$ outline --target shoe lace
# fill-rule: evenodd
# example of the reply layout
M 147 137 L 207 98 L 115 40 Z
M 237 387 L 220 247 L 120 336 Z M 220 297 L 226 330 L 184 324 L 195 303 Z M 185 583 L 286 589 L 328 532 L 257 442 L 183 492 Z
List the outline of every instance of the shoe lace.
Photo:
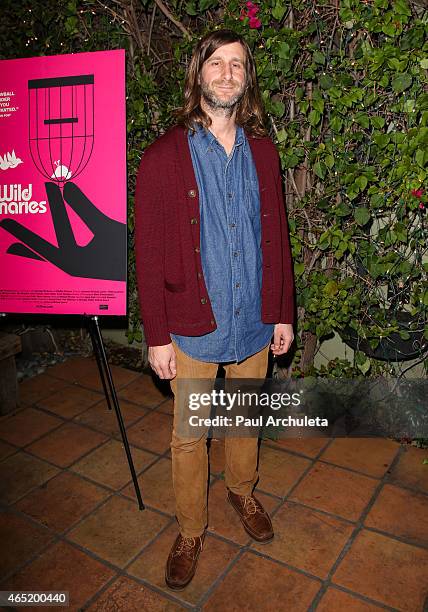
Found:
M 244 499 L 243 505 L 248 514 L 251 515 L 256 513 L 258 509 L 257 504 L 254 498 L 250 496 L 245 496 Z
M 178 556 L 184 553 L 185 554 L 190 555 L 194 552 L 196 541 L 197 540 L 193 537 L 190 538 L 182 537 L 176 550 L 175 555 L 176 556 Z

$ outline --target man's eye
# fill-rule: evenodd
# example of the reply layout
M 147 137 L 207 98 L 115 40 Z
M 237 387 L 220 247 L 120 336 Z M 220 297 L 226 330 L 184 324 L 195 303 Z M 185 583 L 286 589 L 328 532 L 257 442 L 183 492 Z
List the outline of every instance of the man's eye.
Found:
M 220 64 L 219 63 L 218 61 L 214 61 L 213 63 L 212 61 L 212 65 L 216 66 Z

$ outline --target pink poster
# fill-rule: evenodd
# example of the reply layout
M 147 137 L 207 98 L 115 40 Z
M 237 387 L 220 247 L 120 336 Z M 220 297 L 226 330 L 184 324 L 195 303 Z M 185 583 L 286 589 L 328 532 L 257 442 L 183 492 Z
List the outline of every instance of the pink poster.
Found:
M 125 96 L 125 50 L 96 52 L 0 61 L 0 313 L 20 313 L 100 315 L 126 315 L 127 239 L 126 121 Z

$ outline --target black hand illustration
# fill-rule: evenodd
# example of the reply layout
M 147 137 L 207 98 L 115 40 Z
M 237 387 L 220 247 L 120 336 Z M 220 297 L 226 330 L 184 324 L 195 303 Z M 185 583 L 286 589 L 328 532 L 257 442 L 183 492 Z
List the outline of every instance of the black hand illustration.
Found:
M 64 185 L 64 199 L 60 189 L 56 183 L 47 182 L 45 185 L 57 239 L 58 248 L 13 219 L 6 219 L 0 222 L 0 226 L 22 242 L 11 245 L 7 252 L 14 255 L 46 260 L 71 275 L 76 277 L 112 280 L 126 280 L 126 225 L 111 219 L 100 212 L 75 184 L 70 181 Z M 92 240 L 85 246 L 80 246 L 76 243 L 64 201 L 65 200 L 94 234 Z

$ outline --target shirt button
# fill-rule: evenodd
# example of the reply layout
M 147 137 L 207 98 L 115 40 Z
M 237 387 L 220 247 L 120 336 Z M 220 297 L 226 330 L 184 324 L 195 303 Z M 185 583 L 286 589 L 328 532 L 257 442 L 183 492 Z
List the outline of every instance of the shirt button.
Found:
M 235 252 L 233 253 L 234 257 L 238 257 L 239 253 L 237 252 Z
M 233 193 L 228 193 L 228 198 L 231 199 L 233 198 Z
M 235 223 L 231 223 L 230 226 L 231 228 L 235 228 L 236 226 L 236 224 Z
M 238 315 L 240 314 L 240 310 L 239 309 L 235 311 L 235 314 Z
M 240 287 L 240 283 L 236 283 L 235 286 L 237 288 L 239 288 Z
M 196 190 L 192 189 L 188 191 L 188 196 L 192 198 L 195 198 L 196 196 Z
M 200 301 L 201 301 L 201 304 L 205 304 L 207 303 L 207 299 L 203 297 Z
M 195 247 L 194 251 L 196 252 L 194 253 L 200 253 L 200 248 L 199 247 Z
M 191 224 L 193 225 L 198 223 L 198 222 L 197 218 L 192 218 L 190 221 Z

